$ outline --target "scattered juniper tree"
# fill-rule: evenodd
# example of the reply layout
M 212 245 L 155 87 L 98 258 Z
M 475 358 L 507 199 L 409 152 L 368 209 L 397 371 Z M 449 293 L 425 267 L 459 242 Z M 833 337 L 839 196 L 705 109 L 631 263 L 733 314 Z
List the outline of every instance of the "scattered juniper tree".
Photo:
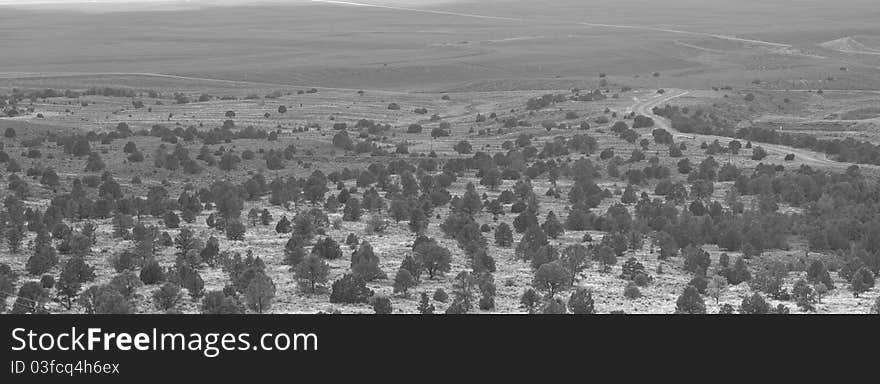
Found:
M 347 303 L 351 304 L 366 303 L 373 294 L 372 290 L 366 288 L 366 281 L 362 278 L 354 274 L 346 274 L 332 284 L 332 291 L 329 299 L 331 303 Z
M 418 246 L 415 251 L 415 260 L 428 274 L 430 280 L 436 276 L 449 271 L 451 267 L 451 252 L 447 249 L 433 242 L 429 242 Z
M 521 306 L 526 309 L 530 313 L 534 313 L 536 309 L 537 309 L 541 302 L 541 298 L 539 294 L 532 288 L 528 288 L 521 297 L 520 302 Z
M 416 286 L 417 284 L 416 280 L 408 270 L 402 267 L 398 271 L 395 276 L 393 288 L 396 294 L 401 294 L 405 297 L 408 297 L 408 290 Z
M 559 221 L 553 211 L 550 211 L 547 215 L 545 222 L 542 224 L 542 228 L 547 235 L 551 238 L 556 239 L 565 232 L 563 225 Z
M 685 314 L 706 314 L 706 309 L 705 304 L 696 287 L 689 285 L 688 286 L 676 301 L 676 313 Z
M 417 308 L 421 314 L 433 314 L 435 310 L 434 305 L 430 303 L 430 300 L 427 292 L 422 292 L 420 295 L 420 299 L 419 304 Z
M 497 246 L 504 247 L 510 247 L 513 243 L 513 235 L 511 229 L 507 223 L 502 222 L 496 227 L 495 232 L 495 242 Z
M 376 296 L 371 299 L 371 304 L 375 314 L 392 314 L 393 310 L 392 304 L 390 298 L 386 296 Z
M 329 272 L 329 265 L 319 256 L 313 253 L 306 257 L 298 264 L 294 267 L 295 276 L 299 282 L 300 288 L 309 293 L 314 293 L 317 286 L 326 283 Z
M 744 297 L 741 303 L 740 308 L 740 313 L 745 314 L 767 314 L 771 312 L 770 304 L 766 302 L 763 296 L 756 292 L 753 295 Z
M 564 268 L 560 262 L 551 262 L 541 265 L 535 273 L 533 281 L 533 286 L 537 289 L 546 293 L 548 297 L 552 297 L 560 291 L 570 284 L 570 272 Z
M 240 302 L 236 296 L 232 295 L 228 295 L 222 291 L 210 291 L 202 298 L 201 305 L 201 313 L 206 314 L 241 314 L 245 313 L 245 306 Z
M 798 306 L 799 307 L 806 311 L 815 311 L 815 306 L 818 302 L 818 297 L 815 289 L 811 286 L 803 279 L 797 280 L 792 289 L 792 297 Z
M 855 297 L 864 292 L 871 289 L 875 284 L 875 278 L 873 273 L 869 269 L 865 267 L 860 267 L 853 275 L 851 279 L 851 289 Z
M 271 278 L 264 273 L 260 272 L 253 277 L 247 287 L 244 293 L 248 308 L 258 313 L 262 313 L 270 309 L 276 292 L 276 287 Z
M 583 287 L 579 287 L 571 295 L 567 303 L 569 311 L 575 314 L 592 314 L 595 312 L 594 307 L 594 302 L 591 291 Z
M 384 279 L 388 276 L 380 269 L 378 256 L 373 251 L 372 245 L 368 242 L 364 240 L 356 251 L 351 255 L 351 269 L 354 274 L 358 275 L 367 281 L 371 281 L 377 279 Z
M 164 311 L 168 311 L 176 307 L 183 299 L 183 295 L 180 286 L 170 282 L 166 282 L 159 287 L 153 294 L 153 300 L 157 308 Z

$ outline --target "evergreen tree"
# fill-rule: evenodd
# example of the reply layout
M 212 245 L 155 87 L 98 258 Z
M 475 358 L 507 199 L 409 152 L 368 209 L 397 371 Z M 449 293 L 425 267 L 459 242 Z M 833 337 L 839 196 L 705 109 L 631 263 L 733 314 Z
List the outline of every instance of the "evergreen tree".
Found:
M 181 287 L 178 285 L 170 282 L 166 282 L 157 290 L 153 292 L 153 300 L 157 308 L 164 311 L 169 311 L 178 305 L 183 299 L 183 295 L 181 291 Z
M 343 277 L 335 281 L 332 285 L 332 291 L 329 299 L 331 303 L 347 303 L 351 304 L 366 303 L 373 294 L 371 290 L 366 287 L 366 281 L 362 278 L 354 274 L 345 274 Z
M 314 254 L 305 257 L 295 268 L 295 276 L 300 283 L 300 287 L 310 293 L 314 293 L 317 285 L 326 283 L 329 272 L 329 265 L 320 257 Z
M 20 287 L 11 311 L 12 314 L 29 314 L 44 313 L 44 304 L 49 298 L 49 292 L 38 282 L 34 281 L 30 281 L 25 283 Z
M 271 308 L 272 302 L 275 296 L 276 291 L 276 287 L 271 278 L 264 273 L 260 272 L 253 277 L 247 287 L 244 293 L 248 308 L 258 313 L 262 313 Z
M 290 221 L 288 220 L 286 216 L 282 216 L 282 218 L 278 221 L 276 225 L 275 230 L 277 233 L 289 233 L 292 231 L 292 227 Z
M 613 249 L 607 245 L 600 245 L 596 251 L 595 256 L 602 265 L 603 272 L 609 272 L 612 265 L 615 265 L 617 261 L 617 256 Z
M 362 210 L 360 202 L 357 198 L 347 198 L 343 212 L 343 220 L 348 221 L 359 221 L 362 214 Z
M 547 235 L 551 238 L 555 239 L 559 236 L 565 232 L 564 228 L 557 218 L 554 212 L 550 211 L 547 216 L 545 221 L 542 225 L 542 228 Z
M 770 304 L 756 291 L 752 296 L 748 296 L 744 297 L 740 306 L 740 313 L 745 314 L 766 314 L 770 313 Z
M 552 297 L 561 290 L 570 284 L 570 273 L 558 262 L 551 262 L 541 265 L 537 270 L 532 283 L 535 288 L 544 292 L 550 297 Z
M 401 293 L 404 297 L 408 296 L 408 290 L 416 286 L 416 281 L 412 274 L 405 268 L 401 267 L 398 271 L 395 277 L 394 282 L 393 289 L 394 287 L 394 293 Z
M 407 255 L 402 262 L 400 268 L 407 270 L 416 282 L 418 282 L 420 278 L 423 268 L 416 260 L 412 255 Z
M 676 313 L 691 314 L 706 314 L 706 309 L 705 304 L 697 289 L 690 284 L 676 301 Z
M 377 279 L 382 279 L 386 278 L 385 273 L 379 268 L 379 258 L 373 251 L 371 244 L 365 240 L 361 244 L 359 248 L 352 254 L 351 261 L 351 266 L 352 272 L 367 281 L 371 281 Z
M 420 294 L 420 299 L 419 304 L 417 308 L 421 314 L 433 314 L 435 309 L 434 305 L 430 303 L 428 295 L 425 291 Z
M 451 267 L 451 252 L 447 249 L 433 242 L 421 244 L 414 250 L 415 260 L 429 275 L 429 279 L 433 279 L 435 276 L 449 271 Z
M 58 257 L 54 247 L 50 244 L 41 244 L 36 246 L 34 254 L 27 261 L 26 268 L 31 275 L 41 275 L 47 272 L 58 263 Z
M 568 303 L 568 309 L 575 314 L 594 314 L 594 303 L 591 290 L 580 287 L 571 294 Z
M 875 278 L 873 273 L 869 269 L 865 267 L 860 267 L 853 275 L 850 282 L 851 284 L 851 289 L 855 297 L 858 297 L 859 294 L 871 289 L 875 284 Z
M 510 247 L 513 243 L 513 235 L 511 230 L 508 224 L 503 222 L 496 227 L 495 232 L 495 242 L 497 246 L 504 247 Z
M 241 314 L 245 313 L 244 305 L 234 296 L 228 296 L 222 291 L 211 291 L 204 296 L 201 302 L 201 312 L 204 314 Z
M 792 291 L 792 297 L 800 308 L 807 311 L 815 311 L 815 306 L 818 302 L 818 298 L 815 289 L 808 284 L 806 280 L 800 279 L 794 284 Z

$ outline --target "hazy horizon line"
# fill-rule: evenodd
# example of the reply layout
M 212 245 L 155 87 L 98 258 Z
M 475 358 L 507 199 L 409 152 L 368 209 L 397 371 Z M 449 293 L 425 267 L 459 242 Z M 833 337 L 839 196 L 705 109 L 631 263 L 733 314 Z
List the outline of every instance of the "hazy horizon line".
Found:
M 345 5 L 346 2 L 333 2 L 309 0 L 23 0 L 0 0 L 0 9 L 37 12 L 71 12 L 94 13 L 135 12 L 155 12 L 184 10 L 188 11 L 201 9 L 242 7 L 273 7 L 323 5 Z M 393 7 L 426 7 L 462 2 L 462 0 L 364 0 L 348 3 L 349 6 Z

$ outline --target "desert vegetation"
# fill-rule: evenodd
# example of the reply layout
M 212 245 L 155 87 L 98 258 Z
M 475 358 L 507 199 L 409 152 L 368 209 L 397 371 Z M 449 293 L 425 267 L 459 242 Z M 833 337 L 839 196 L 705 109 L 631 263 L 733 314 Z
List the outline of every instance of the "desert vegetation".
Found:
M 577 91 L 511 100 L 512 111 L 465 116 L 446 122 L 439 113 L 426 120 L 335 119 L 324 134 L 315 123 L 283 129 L 237 123 L 246 110 L 221 109 L 214 125 L 120 122 L 108 129 L 73 132 L 5 128 L 2 150 L 3 208 L 0 212 L 4 245 L 1 265 L 4 312 L 146 313 L 161 312 L 241 313 L 296 312 L 441 313 L 519 312 L 538 313 L 777 313 L 835 311 L 839 301 L 870 301 L 880 263 L 877 181 L 854 165 L 841 172 L 773 161 L 756 142 L 790 145 L 789 139 L 767 139 L 752 130 L 733 132 L 705 119 L 706 114 L 670 107 L 655 110 L 678 130 L 736 137 L 729 144 L 681 142 L 647 115 L 617 114 L 602 91 Z M 86 89 L 29 93 L 19 90 L 2 98 L 10 109 L 27 109 L 28 102 L 55 103 L 78 99 L 94 108 L 88 97 L 130 98 L 169 95 L 176 105 L 209 102 L 217 97 L 145 90 Z M 281 104 L 269 114 L 295 115 L 292 98 L 318 97 L 319 90 L 275 93 L 265 97 Z M 403 116 L 431 108 L 376 104 L 378 110 Z M 350 163 L 320 164 L 321 152 L 351 158 Z M 225 97 L 229 104 L 249 96 Z
M 35 27 L 54 23 L 58 17 L 9 10 L 8 29 L 19 31 L 0 60 L 7 72 L 0 80 L 0 313 L 195 313 L 218 314 L 314 313 L 445 314 L 488 313 L 573 314 L 637 313 L 724 314 L 878 313 L 875 277 L 880 271 L 880 202 L 876 57 L 866 38 L 832 36 L 830 30 L 795 21 L 767 33 L 766 4 L 756 4 L 755 16 L 731 24 L 695 4 L 665 12 L 664 21 L 638 19 L 651 13 L 591 4 L 590 14 L 608 14 L 605 24 L 576 23 L 525 1 L 507 9 L 523 18 L 494 18 L 477 3 L 466 13 L 446 12 L 460 38 L 434 27 L 438 13 L 377 8 L 373 17 L 357 17 L 341 2 L 297 8 L 299 33 L 291 34 L 286 23 L 265 23 L 227 43 L 228 25 L 199 17 L 205 24 L 171 44 L 156 32 L 195 18 L 192 9 L 170 14 L 146 26 L 130 13 L 115 14 L 97 25 L 70 14 L 72 36 L 91 36 L 75 43 Z M 821 17 L 869 34 L 876 22 L 864 15 L 843 17 L 830 7 Z M 341 15 L 353 31 L 383 30 L 380 42 L 367 33 L 341 33 L 325 21 Z M 253 9 L 255 20 L 288 15 L 289 8 L 269 6 Z M 686 25 L 700 19 L 705 31 L 668 30 L 640 25 Z M 236 64 L 243 40 L 249 51 L 269 52 Z M 132 44 L 105 54 L 109 36 Z M 234 17 L 237 7 L 217 7 L 211 15 Z M 54 54 L 48 60 L 32 53 L 33 46 Z M 633 25 L 614 25 L 625 10 Z M 323 47 L 304 55 L 300 47 L 318 43 Z M 205 49 L 205 40 L 220 38 L 225 42 Z

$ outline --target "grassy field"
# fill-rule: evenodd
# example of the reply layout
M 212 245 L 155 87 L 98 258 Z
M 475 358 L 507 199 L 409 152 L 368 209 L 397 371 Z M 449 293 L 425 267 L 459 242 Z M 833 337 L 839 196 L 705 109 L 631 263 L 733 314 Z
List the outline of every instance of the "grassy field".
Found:
M 0 68 L 8 74 L 35 73 L 156 73 L 304 86 L 407 90 L 460 90 L 565 89 L 587 81 L 601 72 L 641 87 L 701 88 L 726 83 L 741 87 L 756 77 L 784 88 L 813 88 L 821 84 L 796 84 L 803 79 L 821 79 L 845 65 L 851 71 L 837 75 L 841 87 L 875 86 L 880 57 L 839 52 L 816 45 L 853 34 L 870 45 L 880 33 L 868 7 L 871 1 L 848 0 L 846 6 L 815 1 L 801 2 L 783 12 L 768 2 L 749 1 L 747 6 L 678 0 L 650 6 L 638 1 L 555 1 L 553 7 L 537 7 L 532 1 L 498 0 L 412 6 L 451 13 L 443 14 L 397 9 L 302 2 L 289 6 L 222 7 L 168 11 L 74 12 L 50 9 L 29 10 L 7 9 L 0 17 L 2 34 Z M 0 85 L 29 87 L 51 86 L 44 77 L 39 80 L 1 80 Z M 778 43 L 786 47 L 727 40 L 731 37 Z M 650 76 L 655 71 L 664 75 L 657 79 Z

